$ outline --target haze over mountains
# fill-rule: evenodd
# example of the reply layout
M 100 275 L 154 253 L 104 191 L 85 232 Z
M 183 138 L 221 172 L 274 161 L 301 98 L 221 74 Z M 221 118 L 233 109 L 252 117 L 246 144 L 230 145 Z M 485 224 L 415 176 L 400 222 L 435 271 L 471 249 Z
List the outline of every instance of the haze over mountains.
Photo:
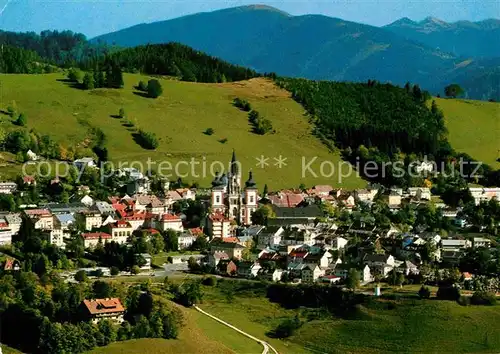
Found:
M 499 98 L 500 64 L 500 47 L 491 45 L 500 30 L 500 20 L 489 20 L 476 23 L 464 22 L 450 24 L 431 18 L 419 22 L 403 19 L 381 28 L 319 15 L 292 16 L 284 12 L 268 6 L 254 5 L 196 14 L 165 21 L 139 25 L 97 37 L 92 41 L 101 41 L 122 46 L 133 46 L 150 43 L 180 42 L 236 64 L 247 66 L 261 72 L 275 72 L 279 75 L 343 81 L 364 81 L 371 79 L 403 85 L 407 81 L 419 84 L 435 93 L 441 93 L 443 86 L 452 82 L 467 83 L 467 96 L 480 99 Z

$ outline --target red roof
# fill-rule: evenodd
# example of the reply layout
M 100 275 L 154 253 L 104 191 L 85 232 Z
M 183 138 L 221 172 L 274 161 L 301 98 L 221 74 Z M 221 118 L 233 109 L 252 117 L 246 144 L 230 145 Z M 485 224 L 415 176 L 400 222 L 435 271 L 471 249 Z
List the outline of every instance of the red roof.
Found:
M 288 192 L 280 192 L 277 194 L 268 196 L 268 200 L 269 198 L 273 204 L 279 207 L 295 207 L 299 204 L 304 201 L 304 195 L 300 193 Z
M 125 220 L 145 220 L 146 216 L 146 214 L 144 213 L 135 213 L 131 215 L 127 215 L 122 218 Z
M 191 234 L 196 236 L 201 235 L 203 235 L 203 229 L 198 227 L 199 228 L 193 228 L 188 230 Z
M 130 228 L 131 226 L 129 222 L 122 220 L 120 220 L 112 224 L 110 224 L 111 229 L 112 228 Z
M 47 209 L 27 209 L 29 210 L 25 210 L 26 215 L 31 216 L 50 216 L 51 214 L 51 212 Z
M 238 238 L 236 237 L 225 237 L 221 240 L 223 240 L 223 242 L 234 243 L 238 243 L 240 242 Z
M 222 213 L 218 212 L 211 214 L 210 217 L 211 220 L 216 222 L 220 222 L 229 221 Z
M 157 230 L 152 228 L 147 228 L 149 229 L 143 229 L 143 231 L 148 232 L 151 234 L 157 234 L 161 233 Z
M 91 315 L 109 313 L 122 312 L 126 311 L 118 298 L 108 298 L 106 299 L 84 300 L 83 303 Z
M 8 224 L 3 222 L 0 222 L 0 229 L 4 228 L 8 228 Z
M 165 222 L 180 222 L 181 220 L 181 218 L 179 216 L 170 214 L 163 214 L 161 219 Z
M 28 176 L 24 176 L 23 179 L 24 183 L 30 183 L 35 181 L 35 178 L 32 176 L 26 175 Z
M 102 239 L 111 239 L 112 237 L 111 235 L 103 232 L 96 232 L 92 233 L 86 233 L 82 234 L 82 237 L 86 240 L 97 239 L 101 238 Z

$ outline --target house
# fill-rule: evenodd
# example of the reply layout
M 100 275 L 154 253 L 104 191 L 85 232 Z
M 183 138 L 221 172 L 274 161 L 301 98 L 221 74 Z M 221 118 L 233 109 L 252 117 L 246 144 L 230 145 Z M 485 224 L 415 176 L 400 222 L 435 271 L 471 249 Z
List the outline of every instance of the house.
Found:
M 319 266 L 315 265 L 307 265 L 302 271 L 301 275 L 301 279 L 303 283 L 312 283 L 317 281 L 319 277 L 323 276 L 325 274 L 325 270 L 321 269 Z
M 273 204 L 273 209 L 275 213 L 275 217 L 268 220 L 269 225 L 285 225 L 304 224 L 308 224 L 312 223 L 317 219 L 323 217 L 324 215 L 322 211 L 318 205 L 314 204 L 300 207 L 280 207 Z
M 95 247 L 99 242 L 100 240 L 103 245 L 104 245 L 104 243 L 112 241 L 112 237 L 110 234 L 102 232 L 96 232 L 92 233 L 84 233 L 81 235 L 84 241 L 84 247 L 87 248 L 95 248 Z
M 481 237 L 474 237 L 473 240 L 473 244 L 474 248 L 483 247 L 489 248 L 491 245 L 491 240 L 487 238 Z
M 45 208 L 49 209 L 52 213 L 57 214 L 68 213 L 73 214 L 77 213 L 81 213 L 88 210 L 87 206 L 80 202 L 75 202 L 71 203 L 49 203 L 45 205 Z
M 73 162 L 73 164 L 77 169 L 81 171 L 87 167 L 91 167 L 92 168 L 97 167 L 97 166 L 93 158 L 91 157 L 86 157 L 84 158 L 78 159 Z
M 366 256 L 364 262 L 368 266 L 375 271 L 379 272 L 382 276 L 386 276 L 395 266 L 395 260 L 393 256 L 389 254 L 372 254 Z
M 147 212 L 160 215 L 166 212 L 166 206 L 157 196 L 153 195 L 134 195 L 135 205 L 135 209 L 138 211 L 147 211 Z
M 232 260 L 233 258 L 238 259 L 238 260 L 242 258 L 242 251 L 246 248 L 237 243 L 215 241 L 210 244 L 210 248 L 211 252 L 222 252 L 226 253 Z
M 192 234 L 188 232 L 184 232 L 186 233 L 181 233 L 178 237 L 178 246 L 179 250 L 189 249 L 188 248 L 194 243 L 198 236 Z
M 32 222 L 35 229 L 40 230 L 52 230 L 53 228 L 54 219 L 52 214 L 49 210 L 45 209 L 31 209 L 24 211 L 27 216 Z
M 441 242 L 441 247 L 443 251 L 462 251 L 468 248 L 472 247 L 472 242 L 468 240 L 454 239 L 442 239 Z
M 7 213 L 3 214 L 0 214 L 0 221 L 3 219 L 8 225 L 9 229 L 10 229 L 13 236 L 16 236 L 19 232 L 21 227 L 22 221 L 21 214 L 19 213 Z
M 411 274 L 419 274 L 419 270 L 417 266 L 411 262 L 406 260 L 407 261 L 402 262 L 396 269 L 397 271 L 402 273 L 406 276 L 410 275 Z
M 363 269 L 361 279 L 362 282 L 365 283 L 371 282 L 373 279 L 371 272 L 370 266 L 366 265 L 365 266 Z
M 100 228 L 102 225 L 102 216 L 99 212 L 93 211 L 86 211 L 84 212 L 79 214 L 77 218 L 81 221 L 84 226 L 85 230 L 90 231 L 94 229 L 95 228 Z
M 359 201 L 367 204 L 371 204 L 373 201 L 379 190 L 375 189 L 359 189 L 354 191 L 354 193 L 355 199 Z
M 311 253 L 307 254 L 304 258 L 304 263 L 305 263 L 311 266 L 317 265 L 321 268 L 326 268 L 331 262 L 333 257 L 331 253 L 327 251 L 315 254 Z
M 431 200 L 431 192 L 429 188 L 417 187 L 412 187 L 408 188 L 408 193 L 410 197 L 413 197 L 419 200 Z
M 30 185 L 36 186 L 36 179 L 32 176 L 27 175 L 23 177 L 23 184 L 26 186 L 32 186 Z
M 328 197 L 333 190 L 333 187 L 329 185 L 317 185 L 310 188 L 312 189 L 306 190 L 308 195 L 317 197 L 321 199 Z
M 0 183 L 0 194 L 10 194 L 14 193 L 17 189 L 17 184 L 14 182 L 4 182 Z
M 214 268 L 218 265 L 220 261 L 225 260 L 229 260 L 229 257 L 227 253 L 225 252 L 220 251 L 216 251 L 212 253 L 210 253 L 207 257 L 207 264 Z
M 266 198 L 275 206 L 282 208 L 295 208 L 305 200 L 305 196 L 302 192 L 290 191 L 280 191 L 280 192 L 269 194 Z
M 58 214 L 54 215 L 54 228 L 58 228 L 64 230 L 68 230 L 72 228 L 75 224 L 75 219 L 72 214 Z
M 344 207 L 348 209 L 351 209 L 355 207 L 356 203 L 354 196 L 350 193 L 345 191 L 340 190 L 336 195 L 337 204 Z
M 350 268 L 347 264 L 339 264 L 335 266 L 334 271 L 334 275 L 344 279 L 347 278 Z
M 123 244 L 127 242 L 129 237 L 132 235 L 133 229 L 130 223 L 126 221 L 120 220 L 116 222 L 108 225 L 109 230 L 113 241 Z
M 207 233 L 209 237 L 216 238 L 226 238 L 232 236 L 231 227 L 231 219 L 227 218 L 221 213 L 214 213 L 209 215 L 207 221 Z
M 135 231 L 145 226 L 146 214 L 141 212 L 137 212 L 130 215 L 125 216 L 124 215 L 123 220 L 129 222 L 132 227 L 133 231 Z
M 415 169 L 416 172 L 420 174 L 423 173 L 428 173 L 433 172 L 434 168 L 434 164 L 431 162 L 426 161 L 422 161 L 422 162 L 416 164 Z
M 150 179 L 146 176 L 142 177 L 144 178 L 134 179 L 129 181 L 126 186 L 127 190 L 127 193 L 131 195 L 140 194 L 146 194 L 150 192 L 151 190 L 151 183 Z
M 39 158 L 37 154 L 35 153 L 31 150 L 31 149 L 27 151 L 26 155 L 29 161 L 37 161 Z
M 82 313 L 85 319 L 95 324 L 103 319 L 107 319 L 118 323 L 122 323 L 125 310 L 119 298 L 106 298 L 104 299 L 98 299 L 84 300 L 81 305 L 82 309 Z
M 2 267 L 3 270 L 6 271 L 18 271 L 21 269 L 21 265 L 19 261 L 15 259 L 11 258 L 7 258 L 4 263 Z
M 176 189 L 175 191 L 182 199 L 187 200 L 192 200 L 194 201 L 196 197 L 196 193 L 195 190 L 186 188 L 179 188 L 181 189 Z
M 238 276 L 248 278 L 253 278 L 257 276 L 259 272 L 262 268 L 260 264 L 258 262 L 246 261 L 239 261 L 237 267 L 237 272 Z
M 331 243 L 332 249 L 336 250 L 340 250 L 346 248 L 344 247 L 348 244 L 348 240 L 342 237 L 338 236 L 339 237 L 334 238 Z
M 338 276 L 334 275 L 323 275 L 318 278 L 318 282 L 323 283 L 330 284 L 334 284 L 342 280 L 342 278 Z
M 500 200 L 500 187 L 490 188 L 473 188 L 469 187 L 469 190 L 471 194 L 475 201 L 475 204 L 478 205 L 482 202 L 487 202 L 492 199 L 495 198 L 496 200 Z
M 160 216 L 158 216 L 157 226 L 160 230 L 164 231 L 169 230 L 173 230 L 177 232 L 183 232 L 184 230 L 181 218 L 179 216 L 170 214 L 164 214 Z
M 94 201 L 89 195 L 86 195 L 80 199 L 80 203 L 88 207 L 91 207 L 93 205 Z
M 266 228 L 258 234 L 257 239 L 257 246 L 259 249 L 263 249 L 267 247 L 271 247 L 279 245 L 282 239 L 282 235 L 284 234 L 285 229 L 281 226 L 271 226 Z
M 105 216 L 112 215 L 113 217 L 116 213 L 116 212 L 112 205 L 104 201 L 96 201 L 93 207 L 92 206 L 92 211 L 96 211 L 102 215 Z
M 228 259 L 221 259 L 217 265 L 216 268 L 218 273 L 221 274 L 232 276 L 237 274 L 238 267 L 237 266 L 232 260 Z
M 8 245 L 12 243 L 12 235 L 13 237 L 12 231 L 7 222 L 1 222 L 0 220 L 0 245 Z
M 392 189 L 387 197 L 388 205 L 391 207 L 399 207 L 401 204 L 401 198 L 402 200 L 401 194 L 394 190 L 393 191 Z

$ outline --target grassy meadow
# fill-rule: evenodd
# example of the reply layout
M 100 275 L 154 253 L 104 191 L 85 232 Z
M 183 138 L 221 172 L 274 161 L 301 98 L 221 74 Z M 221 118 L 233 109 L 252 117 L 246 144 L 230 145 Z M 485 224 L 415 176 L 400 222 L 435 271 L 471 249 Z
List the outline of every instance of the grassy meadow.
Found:
M 465 152 L 477 160 L 484 162 L 497 169 L 500 168 L 500 163 L 496 160 L 500 158 L 500 103 L 487 102 L 481 101 L 435 98 L 436 102 L 445 115 L 446 125 L 449 132 L 449 140 L 453 148 L 460 152 Z
M 188 174 L 184 181 L 197 181 L 208 187 L 212 177 L 195 177 L 203 174 L 203 160 L 209 175 L 211 162 L 220 160 L 227 169 L 233 148 L 242 164 L 245 178 L 248 170 L 253 169 L 255 179 L 261 189 L 266 182 L 270 189 L 296 187 L 301 183 L 308 185 L 325 184 L 339 185 L 337 173 L 331 178 L 316 178 L 309 174 L 302 178 L 301 168 L 303 156 L 309 159 L 319 157 L 312 166 L 318 176 L 320 161 L 332 161 L 336 168 L 340 158 L 338 154 L 332 153 L 311 134 L 311 127 L 302 107 L 291 99 L 289 93 L 276 87 L 272 82 L 265 79 L 254 79 L 242 82 L 218 84 L 190 83 L 171 80 L 161 80 L 164 95 L 155 100 L 143 97 L 133 87 L 141 80 L 148 80 L 144 75 L 124 74 L 125 87 L 119 90 L 101 89 L 86 91 L 72 87 L 65 81 L 62 73 L 42 75 L 1 75 L 0 109 L 4 110 L 15 100 L 19 112 L 24 112 L 28 119 L 28 129 L 32 128 L 43 134 L 49 134 L 64 146 L 88 144 L 88 132 L 90 128 L 100 128 L 106 135 L 110 159 L 115 163 L 138 161 L 145 163 L 149 158 L 156 162 L 167 161 L 174 165 L 179 161 L 188 161 L 192 158 L 199 162 L 193 174 L 186 165 L 181 165 L 177 173 L 168 169 L 168 164 L 163 163 L 164 173 L 170 172 L 174 175 Z M 265 117 L 271 120 L 276 133 L 262 136 L 252 133 L 246 114 L 232 105 L 232 101 L 236 96 L 245 99 Z M 134 142 L 133 135 L 139 128 L 156 134 L 160 141 L 159 147 L 153 151 L 145 150 Z M 366 184 L 363 180 L 353 175 L 343 180 L 342 186 L 348 188 L 362 187 Z M 0 114 L 0 125 L 7 129 L 17 129 L 6 114 Z M 124 108 L 128 120 L 134 123 L 134 127 L 127 126 L 124 119 L 115 118 L 120 108 Z M 256 166 L 257 160 L 261 155 L 269 158 L 269 165 L 263 169 Z M 274 157 L 285 157 L 287 166 L 280 168 L 274 166 Z M 202 132 L 211 127 L 215 133 L 210 136 Z

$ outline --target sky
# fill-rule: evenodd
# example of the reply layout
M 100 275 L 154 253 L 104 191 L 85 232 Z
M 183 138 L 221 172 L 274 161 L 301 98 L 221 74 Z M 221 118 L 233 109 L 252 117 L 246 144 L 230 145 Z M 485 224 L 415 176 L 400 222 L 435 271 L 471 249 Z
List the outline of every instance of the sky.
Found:
M 448 22 L 463 20 L 477 21 L 489 18 L 500 18 L 500 0 L 321 0 L 294 0 L 249 1 L 243 0 L 207 0 L 203 1 L 195 0 L 73 0 L 0 0 L 0 29 L 12 31 L 32 31 L 39 32 L 46 29 L 70 30 L 83 33 L 89 38 L 138 24 L 170 19 L 189 14 L 258 3 L 273 6 L 294 15 L 313 14 L 321 14 L 346 20 L 378 26 L 385 25 L 405 16 L 417 21 L 429 16 L 436 17 Z

